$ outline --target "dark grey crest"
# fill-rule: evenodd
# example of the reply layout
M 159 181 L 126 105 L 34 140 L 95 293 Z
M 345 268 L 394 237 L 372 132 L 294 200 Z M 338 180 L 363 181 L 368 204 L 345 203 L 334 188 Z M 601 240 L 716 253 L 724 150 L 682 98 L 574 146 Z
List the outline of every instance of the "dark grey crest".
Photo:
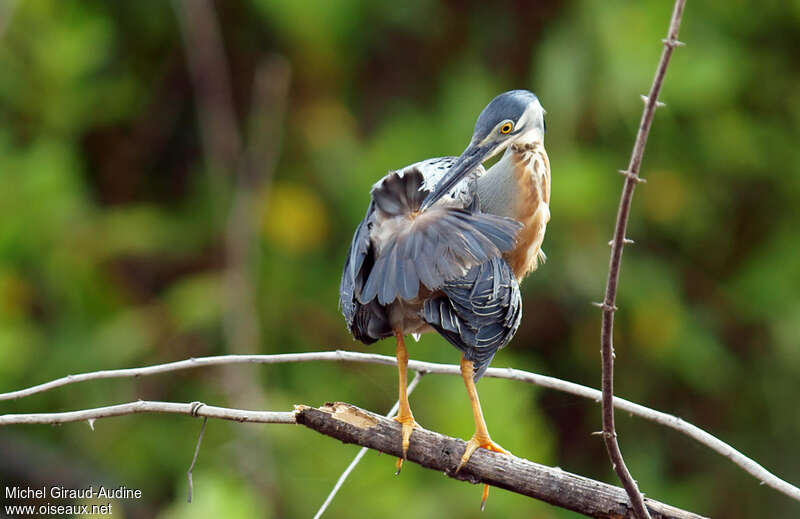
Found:
M 484 109 L 479 116 L 476 123 L 474 133 L 474 137 L 479 141 L 486 137 L 500 121 L 510 120 L 516 123 L 530 104 L 538 100 L 537 96 L 531 92 L 526 90 L 512 90 L 499 95 L 492 100 Z

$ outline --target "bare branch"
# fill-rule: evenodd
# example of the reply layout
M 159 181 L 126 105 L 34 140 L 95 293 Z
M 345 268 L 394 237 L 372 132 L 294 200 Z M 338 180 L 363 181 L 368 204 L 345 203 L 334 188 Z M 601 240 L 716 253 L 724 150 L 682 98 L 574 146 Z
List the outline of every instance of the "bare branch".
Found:
M 0 426 L 16 424 L 48 424 L 52 425 L 84 421 L 92 421 L 97 419 L 145 413 L 155 413 L 178 414 L 253 423 L 272 423 L 291 424 L 295 423 L 295 412 L 272 412 L 243 410 L 204 405 L 198 408 L 195 403 L 177 403 L 139 400 L 139 401 L 84 410 L 50 413 L 12 414 L 0 415 Z
M 448 477 L 473 483 L 484 483 L 541 500 L 560 507 L 597 518 L 634 518 L 623 489 L 510 455 L 498 454 L 479 448 L 459 473 L 455 471 L 465 447 L 465 441 L 420 428 L 414 430 L 411 444 L 406 458 L 424 467 L 445 473 Z M 302 406 L 297 406 L 297 423 L 347 443 L 354 443 L 396 456 L 401 456 L 400 425 L 395 421 L 345 403 L 332 403 L 318 409 Z M 698 515 L 647 499 L 647 505 L 655 518 L 700 519 Z
M 674 6 L 667 37 L 664 41 L 664 48 L 648 95 L 643 97 L 644 107 L 639 128 L 628 167 L 623 173 L 626 176 L 618 210 L 612 247 L 605 296 L 602 303 L 603 313 L 601 335 L 602 382 L 602 409 L 603 437 L 612 465 L 628 495 L 639 519 L 651 518 L 644 505 L 642 496 L 635 481 L 626 466 L 617 439 L 614 422 L 613 371 L 614 352 L 613 343 L 613 323 L 621 260 L 633 192 L 636 184 L 641 182 L 639 172 L 645 147 L 656 108 L 660 105 L 658 97 L 672 53 L 677 45 L 677 36 L 686 0 L 676 0 Z
M 101 379 L 134 378 L 202 367 L 242 364 L 272 364 L 326 361 L 341 361 L 396 366 L 396 359 L 392 356 L 338 350 L 336 351 L 266 355 L 231 355 L 196 358 L 138 368 L 99 371 L 67 376 L 23 389 L 0 394 L 0 401 L 18 399 L 76 383 Z M 800 502 L 800 489 L 778 477 L 728 444 L 700 428 L 673 415 L 654 410 L 615 396 L 613 402 L 615 408 L 676 430 L 728 459 L 764 484 Z M 602 400 L 602 393 L 593 388 L 547 376 L 511 368 L 488 368 L 485 377 L 498 378 L 519 381 L 563 392 L 598 402 Z M 409 360 L 409 369 L 433 374 L 460 375 L 460 366 Z

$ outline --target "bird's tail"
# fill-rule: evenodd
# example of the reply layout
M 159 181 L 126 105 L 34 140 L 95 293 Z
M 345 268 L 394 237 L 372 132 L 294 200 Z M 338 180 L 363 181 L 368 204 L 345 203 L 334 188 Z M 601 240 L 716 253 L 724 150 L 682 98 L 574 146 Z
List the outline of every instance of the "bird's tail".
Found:
M 388 175 L 371 191 L 377 213 L 370 235 L 378 247 L 375 262 L 358 298 L 363 305 L 377 298 L 380 304 L 386 305 L 398 298 L 409 300 L 416 298 L 421 284 L 431 290 L 436 290 L 446 282 L 464 276 L 470 268 L 500 256 L 514 247 L 521 224 L 513 219 L 481 213 L 476 202 L 465 208 L 434 206 L 420 213 L 419 208 L 429 191 L 422 189 L 423 175 L 418 169 L 413 169 Z

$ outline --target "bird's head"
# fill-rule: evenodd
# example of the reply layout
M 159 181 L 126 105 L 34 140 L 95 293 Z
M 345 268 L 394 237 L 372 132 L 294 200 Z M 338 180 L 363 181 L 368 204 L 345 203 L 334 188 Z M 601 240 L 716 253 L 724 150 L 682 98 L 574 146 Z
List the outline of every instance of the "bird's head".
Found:
M 468 174 L 482 163 L 514 143 L 525 143 L 542 142 L 545 130 L 544 111 L 536 95 L 526 90 L 514 90 L 498 95 L 488 104 L 478 117 L 472 138 L 466 149 L 423 202 L 421 210 L 431 206 L 454 187 Z

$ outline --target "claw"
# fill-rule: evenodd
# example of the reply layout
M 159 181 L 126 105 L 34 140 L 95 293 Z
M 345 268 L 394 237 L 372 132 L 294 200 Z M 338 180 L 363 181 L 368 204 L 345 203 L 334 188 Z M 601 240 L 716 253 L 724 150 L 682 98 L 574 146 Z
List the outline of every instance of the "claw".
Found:
M 406 458 L 410 443 L 410 439 L 412 432 L 415 428 L 420 428 L 419 424 L 416 423 L 412 415 L 402 418 L 398 416 L 393 419 L 402 424 L 402 457 L 398 458 L 396 464 L 396 471 L 395 475 L 399 474 L 402 468 L 403 462 Z
M 483 448 L 495 452 L 510 455 L 510 452 L 493 442 L 488 436 L 479 438 L 477 432 L 467 443 L 465 451 L 455 472 L 459 472 L 463 466 L 467 463 L 477 448 Z M 480 508 L 483 512 L 489 493 L 489 485 L 484 483 Z

